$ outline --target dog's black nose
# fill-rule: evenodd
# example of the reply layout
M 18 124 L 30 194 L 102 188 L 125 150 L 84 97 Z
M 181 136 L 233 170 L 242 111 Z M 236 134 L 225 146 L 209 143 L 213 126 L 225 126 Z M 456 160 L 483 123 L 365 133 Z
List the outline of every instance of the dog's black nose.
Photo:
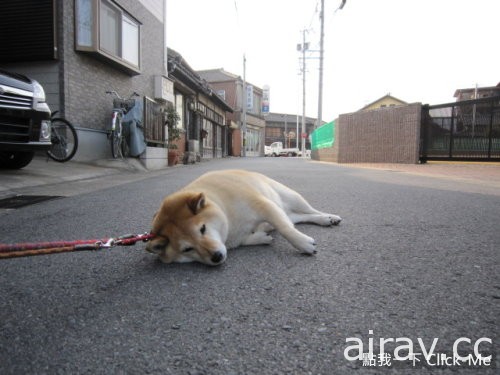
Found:
M 224 254 L 221 252 L 217 251 L 212 255 L 211 260 L 214 263 L 220 263 L 224 258 Z

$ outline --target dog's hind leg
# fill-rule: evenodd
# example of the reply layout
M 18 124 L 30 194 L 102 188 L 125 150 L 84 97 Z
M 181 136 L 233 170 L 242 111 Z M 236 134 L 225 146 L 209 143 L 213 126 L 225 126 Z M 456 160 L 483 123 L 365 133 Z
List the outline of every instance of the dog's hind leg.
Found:
M 270 235 L 263 231 L 257 231 L 252 233 L 240 244 L 245 246 L 254 245 L 267 245 L 271 243 L 273 239 Z
M 311 223 L 323 226 L 327 226 L 338 225 L 342 220 L 339 216 L 322 212 L 315 209 L 298 193 L 292 190 L 289 190 L 283 195 L 281 197 L 288 213 L 289 218 L 294 224 L 299 223 Z
M 255 229 L 242 243 L 242 245 L 259 245 L 264 244 L 264 245 L 272 243 L 273 237 L 268 234 L 274 230 L 273 226 L 267 222 L 263 222 L 258 225 Z
M 257 227 L 254 232 L 264 232 L 268 233 L 274 230 L 274 228 L 270 223 L 266 222 L 261 222 Z
M 316 244 L 314 239 L 302 233 L 295 228 L 293 223 L 284 210 L 271 200 L 266 198 L 261 198 L 254 206 L 257 212 L 262 215 L 262 219 L 270 224 L 297 249 L 305 253 L 310 254 L 316 253 Z
M 300 223 L 310 223 L 319 225 L 323 226 L 327 226 L 338 225 L 343 220 L 339 216 L 320 212 L 316 213 L 299 213 L 293 212 L 288 215 L 294 224 Z

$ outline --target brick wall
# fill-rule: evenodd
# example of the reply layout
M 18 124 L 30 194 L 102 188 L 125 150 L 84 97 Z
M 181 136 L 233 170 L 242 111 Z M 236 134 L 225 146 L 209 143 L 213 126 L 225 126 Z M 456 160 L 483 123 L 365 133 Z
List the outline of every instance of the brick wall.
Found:
M 312 158 L 316 160 L 344 163 L 417 163 L 419 159 L 421 104 L 416 103 L 403 106 L 384 108 L 368 111 L 340 115 L 335 131 L 335 142 L 332 148 L 321 149 L 313 152 Z
M 240 156 L 242 151 L 242 137 L 241 130 L 239 129 L 236 129 L 232 130 L 232 156 Z
M 186 150 L 186 135 L 184 132 L 182 135 L 181 133 L 180 139 L 173 141 L 173 145 L 174 143 L 176 146 L 175 150 L 177 151 L 181 160 L 182 160 L 183 157 Z
M 338 161 L 338 157 L 337 157 L 333 147 L 331 148 L 325 148 L 317 150 L 312 150 L 311 153 L 311 159 L 316 160 L 328 162 L 336 162 Z

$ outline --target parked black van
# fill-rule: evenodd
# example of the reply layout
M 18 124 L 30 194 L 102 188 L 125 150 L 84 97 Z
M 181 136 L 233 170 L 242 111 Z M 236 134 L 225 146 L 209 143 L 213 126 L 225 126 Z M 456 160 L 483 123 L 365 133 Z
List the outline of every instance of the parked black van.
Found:
M 0 168 L 15 169 L 23 168 L 30 163 L 36 151 L 40 150 L 44 151 L 49 149 L 51 144 L 50 125 L 51 112 L 47 104 L 43 87 L 36 81 L 25 76 L 0 70 Z

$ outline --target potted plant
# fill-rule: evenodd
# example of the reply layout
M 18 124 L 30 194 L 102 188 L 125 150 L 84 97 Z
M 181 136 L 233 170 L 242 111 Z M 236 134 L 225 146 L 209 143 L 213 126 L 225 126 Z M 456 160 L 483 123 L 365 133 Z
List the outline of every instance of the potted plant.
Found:
M 177 145 L 174 143 L 181 138 L 181 129 L 176 126 L 181 118 L 173 106 L 168 106 L 165 112 L 166 116 L 166 122 L 168 133 L 167 143 L 168 153 L 168 166 L 174 166 L 179 162 L 179 158 L 177 150 Z

